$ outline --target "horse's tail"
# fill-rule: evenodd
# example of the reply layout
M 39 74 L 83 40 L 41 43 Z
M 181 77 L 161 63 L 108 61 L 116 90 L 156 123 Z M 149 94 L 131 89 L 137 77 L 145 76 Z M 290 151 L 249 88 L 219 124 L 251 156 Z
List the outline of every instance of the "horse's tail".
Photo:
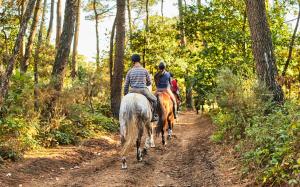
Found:
M 159 120 L 157 124 L 156 131 L 156 135 L 159 136 L 159 135 L 163 129 L 163 124 L 165 120 L 166 117 L 165 114 L 162 102 L 161 95 L 162 94 L 158 93 L 157 98 L 157 109 L 159 116 Z
M 126 109 L 122 111 L 122 115 L 120 119 L 120 123 L 122 123 L 125 127 L 125 132 L 121 133 L 122 138 L 124 138 L 122 143 L 123 145 L 121 152 L 121 154 L 122 156 L 128 153 L 129 149 L 134 143 L 137 138 L 139 126 L 138 128 L 138 121 L 137 116 L 134 112 L 134 107 L 126 107 Z

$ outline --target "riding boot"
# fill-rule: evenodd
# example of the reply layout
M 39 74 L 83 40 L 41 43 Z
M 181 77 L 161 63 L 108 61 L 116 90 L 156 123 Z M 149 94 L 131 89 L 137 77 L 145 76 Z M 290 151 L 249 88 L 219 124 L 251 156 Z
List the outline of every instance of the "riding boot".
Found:
M 158 120 L 159 118 L 157 112 L 157 103 L 153 102 L 152 105 L 152 117 L 151 122 L 159 121 Z
M 174 119 L 177 119 L 177 112 L 174 104 L 173 107 Z

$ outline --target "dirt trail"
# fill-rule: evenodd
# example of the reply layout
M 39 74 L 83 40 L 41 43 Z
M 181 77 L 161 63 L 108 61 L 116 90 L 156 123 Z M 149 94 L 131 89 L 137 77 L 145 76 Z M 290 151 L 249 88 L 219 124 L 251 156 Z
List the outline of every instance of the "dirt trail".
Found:
M 163 148 L 161 144 L 160 138 L 155 138 L 156 148 L 152 148 L 144 158 L 142 162 L 137 162 L 135 158 L 135 153 L 133 149 L 128 159 L 128 170 L 120 170 L 121 165 L 119 157 L 117 153 L 119 149 L 116 142 L 118 137 L 116 136 L 111 140 L 91 140 L 79 147 L 71 147 L 63 152 L 51 158 L 42 158 L 28 159 L 17 165 L 8 165 L 0 170 L 0 186 L 95 186 L 197 186 L 233 186 L 237 181 L 232 180 L 232 174 L 225 167 L 229 166 L 220 166 L 221 160 L 223 153 L 215 145 L 210 142 L 209 137 L 212 133 L 214 128 L 209 118 L 198 116 L 190 112 L 180 114 L 179 121 L 175 126 L 173 132 L 175 137 Z M 7 176 L 10 172 L 12 176 Z

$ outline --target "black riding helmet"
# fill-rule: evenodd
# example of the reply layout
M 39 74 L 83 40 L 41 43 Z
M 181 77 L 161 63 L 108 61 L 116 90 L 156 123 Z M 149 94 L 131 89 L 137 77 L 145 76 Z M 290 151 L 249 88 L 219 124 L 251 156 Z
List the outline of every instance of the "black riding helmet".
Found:
M 133 54 L 131 57 L 132 62 L 136 63 L 134 62 L 140 62 L 141 58 L 140 59 L 140 55 L 136 54 Z
M 160 62 L 159 66 L 158 66 L 160 70 L 164 70 L 166 68 L 166 64 L 164 62 Z

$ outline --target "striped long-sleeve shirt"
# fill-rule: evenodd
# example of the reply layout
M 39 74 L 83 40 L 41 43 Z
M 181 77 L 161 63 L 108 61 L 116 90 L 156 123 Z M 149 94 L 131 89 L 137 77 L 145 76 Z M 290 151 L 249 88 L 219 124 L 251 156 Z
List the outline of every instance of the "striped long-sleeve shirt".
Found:
M 132 88 L 146 88 L 146 87 L 151 85 L 151 81 L 149 72 L 144 68 L 140 66 L 136 66 L 138 67 L 134 67 L 130 70 L 128 72 L 126 76 L 124 88 L 124 94 L 126 95 L 129 91 L 129 86 Z

